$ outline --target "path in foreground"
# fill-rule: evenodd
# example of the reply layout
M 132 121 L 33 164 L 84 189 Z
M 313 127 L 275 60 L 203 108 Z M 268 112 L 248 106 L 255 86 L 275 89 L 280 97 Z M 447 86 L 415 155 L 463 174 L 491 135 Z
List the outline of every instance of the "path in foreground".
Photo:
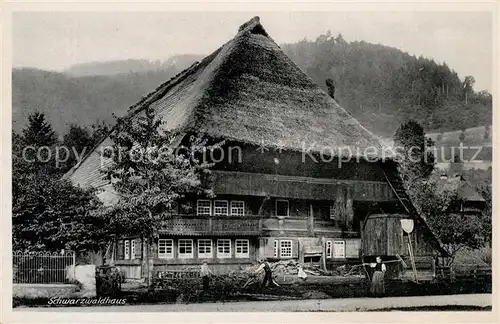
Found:
M 271 311 L 282 312 L 305 311 L 364 311 L 382 309 L 414 307 L 431 306 L 445 306 L 450 305 L 473 306 L 484 307 L 492 305 L 492 294 L 469 294 L 467 295 L 451 295 L 429 296 L 401 297 L 371 298 L 356 298 L 301 300 L 240 302 L 218 303 L 188 304 L 131 305 L 125 306 L 76 307 L 42 308 L 20 308 L 15 310 L 22 311 L 62 311 L 73 312 L 77 311 L 88 312 L 92 311 L 119 312 L 212 312 L 216 311 L 229 312 L 267 312 Z

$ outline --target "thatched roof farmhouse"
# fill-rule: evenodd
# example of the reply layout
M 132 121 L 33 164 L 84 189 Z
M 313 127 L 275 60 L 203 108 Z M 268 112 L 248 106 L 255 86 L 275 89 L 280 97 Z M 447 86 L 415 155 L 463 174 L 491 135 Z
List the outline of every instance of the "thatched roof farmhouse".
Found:
M 349 149 L 356 157 L 368 147 L 379 151 L 382 147 L 377 137 L 367 130 L 291 61 L 267 33 L 257 16 L 239 28 L 235 37 L 206 57 L 163 84 L 131 108 L 127 118 L 137 118 L 146 107 L 151 107 L 164 122 L 164 127 L 186 134 L 197 133 L 242 144 L 248 159 L 240 165 L 223 164 L 213 170 L 215 199 L 189 197 L 194 210 L 187 214 L 180 211 L 154 247 L 158 254 L 154 261 L 156 269 L 164 272 L 167 264 L 171 267 L 198 264 L 203 257 L 221 272 L 264 257 L 270 259 L 297 259 L 303 262 L 321 262 L 328 268 L 345 263 L 357 263 L 361 257 L 368 258 L 381 255 L 388 259 L 400 257 L 409 258 L 407 239 L 402 232 L 400 219 L 415 220 L 414 242 L 415 258 L 431 261 L 437 251 L 442 250 L 426 223 L 414 210 L 401 185 L 393 162 L 379 160 L 371 163 L 364 159 L 349 161 L 340 168 L 334 163 L 305 163 L 299 158 L 304 146 L 319 153 L 324 147 L 340 151 Z M 111 185 L 102 179 L 100 149 L 111 144 L 108 137 L 78 165 L 65 176 L 81 187 L 94 186 L 111 192 Z M 141 238 L 124 238 L 118 242 L 118 259 L 123 259 L 130 277 L 142 276 L 142 254 L 138 252 L 136 260 L 130 260 L 130 247 L 141 243 Z M 263 146 L 285 150 L 279 155 L 273 150 L 260 154 L 250 147 Z M 282 161 L 278 166 L 272 161 L 277 157 Z

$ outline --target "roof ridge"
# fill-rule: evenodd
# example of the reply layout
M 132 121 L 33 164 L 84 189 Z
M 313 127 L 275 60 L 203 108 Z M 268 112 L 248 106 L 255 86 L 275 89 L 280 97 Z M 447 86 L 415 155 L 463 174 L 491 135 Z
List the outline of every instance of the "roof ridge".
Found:
M 244 23 L 238 28 L 238 32 L 241 32 L 249 29 L 254 27 L 258 24 L 260 24 L 260 18 L 259 16 L 255 16 L 248 21 Z
M 268 38 L 270 38 L 269 34 L 266 32 L 263 26 L 260 22 L 260 18 L 259 16 L 255 16 L 243 24 L 238 28 L 238 32 L 236 36 L 234 37 L 236 37 L 241 34 L 246 33 L 259 34 L 264 36 Z

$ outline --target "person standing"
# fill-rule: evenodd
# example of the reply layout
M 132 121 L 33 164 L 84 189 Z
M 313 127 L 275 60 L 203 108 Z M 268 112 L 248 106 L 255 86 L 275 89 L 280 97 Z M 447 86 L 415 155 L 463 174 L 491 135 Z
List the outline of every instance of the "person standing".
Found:
M 210 280 L 210 275 L 213 275 L 212 271 L 210 270 L 208 266 L 207 261 L 204 261 L 201 266 L 200 270 L 200 274 L 202 278 L 203 288 L 205 290 L 207 290 L 209 288 Z
M 272 271 L 269 263 L 265 260 L 259 260 L 259 261 L 261 264 L 257 270 L 256 269 L 255 273 L 260 273 L 263 269 L 265 273 L 264 279 L 261 285 L 261 288 L 265 287 L 267 283 L 270 287 L 274 286 L 272 278 Z
M 385 287 L 384 278 L 386 270 L 386 268 L 385 264 L 383 264 L 380 256 L 376 256 L 376 262 L 370 264 L 370 267 L 373 268 L 374 272 L 372 277 L 371 292 L 374 296 L 378 296 L 379 297 L 384 295 L 385 293 Z

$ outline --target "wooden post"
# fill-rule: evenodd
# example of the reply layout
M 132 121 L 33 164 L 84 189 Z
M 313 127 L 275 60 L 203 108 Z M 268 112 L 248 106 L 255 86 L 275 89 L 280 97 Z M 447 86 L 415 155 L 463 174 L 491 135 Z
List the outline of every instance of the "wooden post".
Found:
M 262 214 L 264 205 L 266 201 L 270 199 L 270 197 L 266 195 L 267 196 L 263 197 L 259 208 L 258 211 L 258 216 L 261 216 Z
M 76 254 L 74 250 L 72 253 L 73 270 L 73 277 L 76 281 Z
M 326 263 L 326 243 L 325 238 L 323 235 L 321 238 L 321 243 L 323 248 L 322 249 L 322 258 L 321 256 L 322 262 L 322 267 L 323 271 L 327 272 Z
M 111 258 L 110 265 L 114 266 L 116 258 L 117 243 L 116 236 L 114 236 L 111 245 Z
M 415 281 L 416 282 L 418 283 L 416 267 L 413 253 L 411 239 L 411 234 L 408 234 L 409 242 L 409 251 L 412 265 Z
M 432 266 L 433 272 L 433 277 L 434 279 L 437 275 L 436 270 L 436 263 L 437 259 L 435 258 L 433 258 Z
M 147 247 L 148 255 L 148 287 L 152 285 L 153 273 L 154 262 L 153 247 L 153 242 L 152 240 L 148 240 L 148 249 Z
M 314 236 L 314 219 L 313 206 L 314 205 L 310 204 L 310 208 L 308 218 L 308 223 L 307 225 L 308 233 L 310 236 Z

